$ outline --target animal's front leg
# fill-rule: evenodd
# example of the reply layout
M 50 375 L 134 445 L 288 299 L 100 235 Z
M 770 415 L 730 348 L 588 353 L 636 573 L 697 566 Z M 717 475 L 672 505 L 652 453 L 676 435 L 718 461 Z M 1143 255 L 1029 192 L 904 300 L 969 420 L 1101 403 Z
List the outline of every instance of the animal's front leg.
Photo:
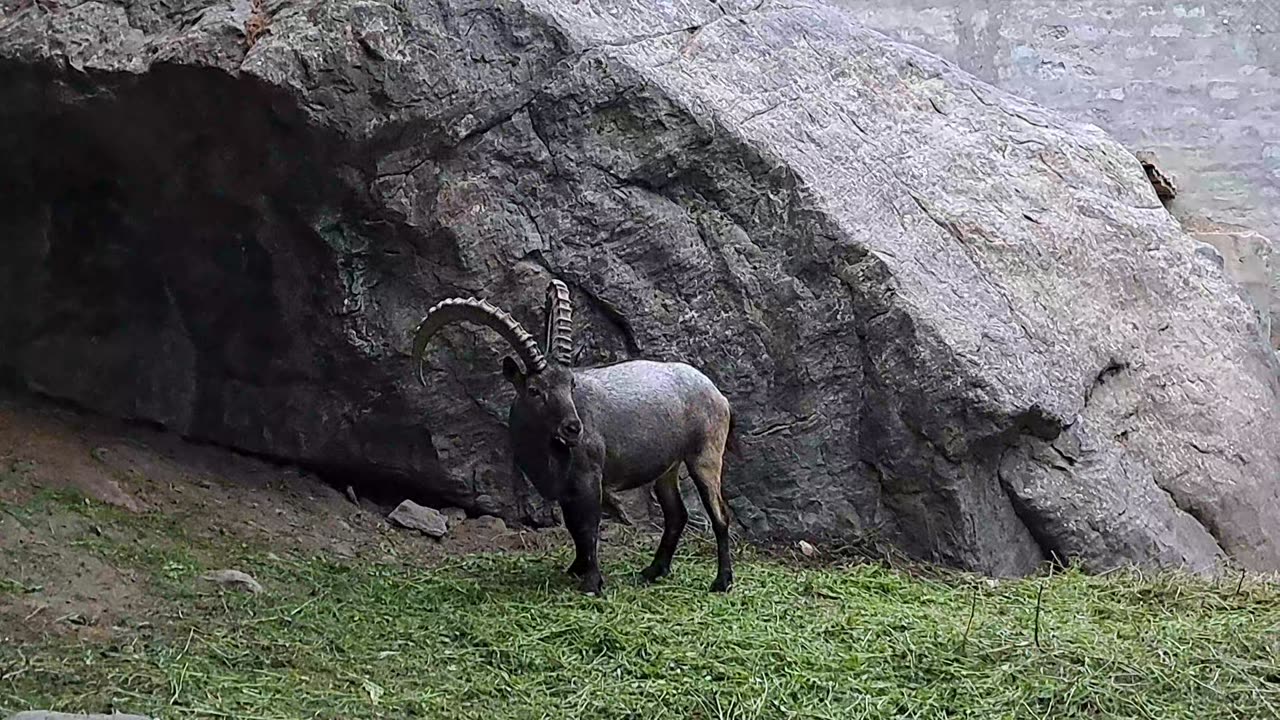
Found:
M 595 491 L 575 484 L 574 493 L 562 499 L 561 504 L 566 526 L 574 540 L 576 553 L 575 560 L 567 571 L 580 577 L 580 587 L 583 593 L 598 594 L 603 590 L 603 578 L 599 569 L 598 558 L 599 531 L 601 511 L 598 484 L 595 485 Z
M 561 503 L 564 513 L 566 525 L 570 530 L 571 535 L 574 539 L 575 545 L 575 557 L 572 563 L 566 570 L 567 574 L 580 578 L 585 574 L 589 567 L 587 560 L 587 556 L 583 553 L 581 544 L 578 540 L 578 536 L 575 530 L 575 523 L 570 520 L 570 512 L 564 507 L 565 503 Z

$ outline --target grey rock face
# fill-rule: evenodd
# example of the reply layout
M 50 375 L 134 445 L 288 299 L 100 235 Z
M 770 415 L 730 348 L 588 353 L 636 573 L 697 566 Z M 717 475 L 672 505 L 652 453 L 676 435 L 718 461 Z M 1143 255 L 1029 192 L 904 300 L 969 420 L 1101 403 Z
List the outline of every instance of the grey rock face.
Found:
M 0 367 L 25 384 L 108 413 L 157 421 L 191 436 L 414 489 L 413 498 L 513 519 L 551 517 L 512 470 L 503 426 L 510 394 L 496 370 L 504 350 L 490 333 L 453 326 L 429 349 L 428 389 L 410 381 L 408 338 L 427 306 L 445 296 L 481 294 L 536 329 L 547 278 L 565 279 L 577 299 L 580 364 L 634 357 L 691 361 L 713 378 L 735 406 L 742 451 L 727 459 L 726 494 L 743 533 L 758 540 L 882 538 L 918 557 L 994 573 L 1024 573 L 1052 555 L 1100 568 L 1129 563 L 1211 569 L 1228 554 L 1250 568 L 1280 568 L 1280 390 L 1275 361 L 1242 297 L 1161 206 L 1137 159 L 1103 134 L 993 89 L 932 56 L 864 29 L 835 9 L 762 3 L 532 0 L 495 4 L 329 0 L 282 6 L 247 54 L 236 31 L 245 18 L 210 5 L 202 18 L 142 0 L 128 12 L 92 1 L 49 16 L 26 12 L 0 30 L 0 175 L 14 186 L 0 194 L 0 234 L 11 239 L 0 272 Z
M 409 500 L 405 500 L 389 514 L 388 519 L 395 523 L 407 528 L 418 530 L 432 537 L 437 538 L 443 537 L 448 531 L 448 521 L 445 515 L 435 509 L 421 506 Z

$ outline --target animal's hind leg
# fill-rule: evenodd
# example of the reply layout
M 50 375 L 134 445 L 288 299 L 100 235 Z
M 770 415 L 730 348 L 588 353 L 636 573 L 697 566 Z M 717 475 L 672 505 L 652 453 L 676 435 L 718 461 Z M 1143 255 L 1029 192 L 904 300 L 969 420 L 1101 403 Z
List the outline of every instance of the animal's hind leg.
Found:
M 679 463 L 655 482 L 655 492 L 663 512 L 664 530 L 653 561 L 641 574 L 646 581 L 652 582 L 669 574 L 673 556 L 688 519 L 688 513 L 679 490 L 678 477 Z
M 721 482 L 723 442 L 717 448 L 708 443 L 699 454 L 691 458 L 686 462 L 712 525 L 717 544 L 718 573 L 710 589 L 714 592 L 727 592 L 733 583 L 732 560 L 729 543 L 727 506 L 722 496 Z
M 608 488 L 602 488 L 602 510 L 606 511 L 610 514 L 619 522 L 628 526 L 633 526 L 634 524 L 622 503 L 616 492 Z

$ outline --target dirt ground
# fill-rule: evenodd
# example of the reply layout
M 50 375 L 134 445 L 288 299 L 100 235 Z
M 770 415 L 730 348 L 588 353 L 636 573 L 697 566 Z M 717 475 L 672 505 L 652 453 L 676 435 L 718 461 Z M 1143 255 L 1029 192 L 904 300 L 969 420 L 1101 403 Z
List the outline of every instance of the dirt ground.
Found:
M 85 527 L 89 520 L 54 503 L 35 513 L 14 511 L 35 499 L 43 489 L 73 490 L 129 513 L 160 513 L 177 522 L 185 533 L 212 543 L 256 543 L 281 554 L 324 554 L 342 562 L 387 561 L 429 564 L 454 555 L 488 551 L 520 551 L 569 545 L 568 535 L 560 528 L 537 530 L 510 528 L 493 517 L 452 521 L 448 535 L 439 541 L 390 524 L 385 518 L 391 508 L 360 500 L 356 505 L 342 492 L 304 471 L 245 457 L 220 448 L 198 445 L 150 428 L 105 420 L 28 398 L 0 395 L 0 581 L 24 585 L 20 593 L 0 593 L 0 642 L 35 634 L 71 632 L 82 636 L 109 635 L 122 624 L 144 623 L 152 604 L 144 580 L 135 570 L 117 569 L 73 540 L 89 533 L 121 532 L 116 527 Z M 606 524 L 605 540 L 622 533 L 647 531 Z

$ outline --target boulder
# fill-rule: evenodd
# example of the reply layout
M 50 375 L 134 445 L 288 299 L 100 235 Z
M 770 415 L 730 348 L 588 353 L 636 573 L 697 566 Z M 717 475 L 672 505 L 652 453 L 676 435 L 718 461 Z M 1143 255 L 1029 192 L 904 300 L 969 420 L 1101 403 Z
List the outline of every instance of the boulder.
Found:
M 485 515 L 469 520 L 468 523 L 469 529 L 474 532 L 478 532 L 485 535 L 494 536 L 502 534 L 508 531 L 508 528 L 502 519 L 494 516 Z
M 202 440 L 404 488 L 416 501 L 541 522 L 552 516 L 512 470 L 504 426 L 510 394 L 497 369 L 504 350 L 490 332 L 452 326 L 429 348 L 425 389 L 411 379 L 409 336 L 428 306 L 448 295 L 483 295 L 536 330 L 546 280 L 561 277 L 577 299 L 580 363 L 639 357 L 690 361 L 712 377 L 735 405 L 742 450 L 728 459 L 725 487 L 739 529 L 754 540 L 887 540 L 916 557 L 996 574 L 1026 573 L 1051 557 L 1098 569 L 1131 563 L 1212 571 L 1229 556 L 1250 569 L 1280 569 L 1280 380 L 1255 315 L 1221 267 L 1207 260 L 1162 206 L 1137 159 L 1105 134 L 997 90 L 925 52 L 891 41 L 825 5 L 752 0 L 515 0 L 511 2 L 314 0 L 272 5 L 250 24 L 249 4 L 133 2 L 127 7 L 94 1 L 23 10 L 0 27 L 0 232 L 8 243 L 0 271 L 0 371 L 27 386 L 108 414 L 149 420 Z

